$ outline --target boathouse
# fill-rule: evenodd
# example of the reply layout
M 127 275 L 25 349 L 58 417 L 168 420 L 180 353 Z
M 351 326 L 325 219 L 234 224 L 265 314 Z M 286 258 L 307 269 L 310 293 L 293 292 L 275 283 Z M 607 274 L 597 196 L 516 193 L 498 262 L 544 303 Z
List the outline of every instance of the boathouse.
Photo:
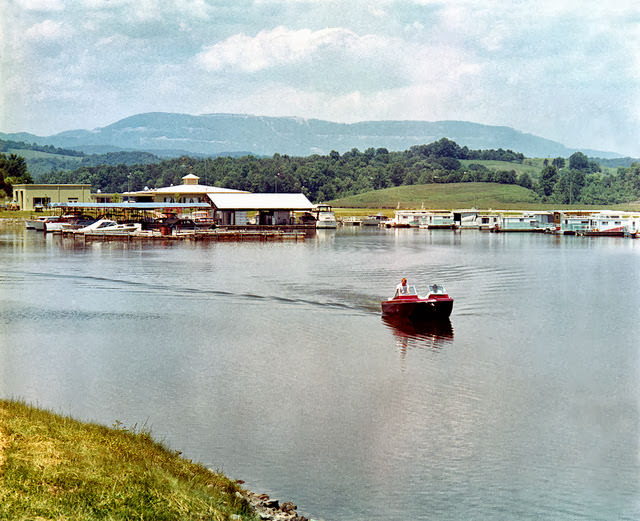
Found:
M 266 193 L 258 194 L 245 191 L 199 184 L 199 177 L 189 173 L 182 178 L 183 184 L 179 185 L 133 192 L 125 192 L 122 197 L 138 203 L 164 203 L 201 204 L 206 203 L 209 207 L 213 218 L 217 224 L 229 226 L 245 226 L 250 224 L 263 225 L 289 225 L 294 224 L 294 211 L 309 211 L 313 209 L 313 205 L 303 193 Z M 250 222 L 253 218 L 255 213 L 255 222 Z
M 214 210 L 214 217 L 217 223 L 223 225 L 249 225 L 248 212 L 256 212 L 255 225 L 278 226 L 295 224 L 294 211 L 310 211 L 315 207 L 303 193 L 263 193 L 259 194 L 251 193 L 209 193 L 208 197 Z

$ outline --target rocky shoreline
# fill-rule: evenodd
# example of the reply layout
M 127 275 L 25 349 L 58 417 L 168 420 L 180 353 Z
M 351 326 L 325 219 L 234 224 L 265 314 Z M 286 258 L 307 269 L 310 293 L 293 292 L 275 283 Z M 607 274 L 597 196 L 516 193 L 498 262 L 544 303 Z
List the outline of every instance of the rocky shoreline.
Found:
M 236 493 L 248 501 L 253 510 L 258 514 L 261 520 L 268 521 L 313 521 L 313 520 L 298 514 L 296 505 L 290 502 L 285 502 L 281 503 L 276 499 L 272 499 L 266 494 L 257 494 L 248 490 L 244 490 Z M 237 483 L 241 486 L 244 482 L 238 479 Z

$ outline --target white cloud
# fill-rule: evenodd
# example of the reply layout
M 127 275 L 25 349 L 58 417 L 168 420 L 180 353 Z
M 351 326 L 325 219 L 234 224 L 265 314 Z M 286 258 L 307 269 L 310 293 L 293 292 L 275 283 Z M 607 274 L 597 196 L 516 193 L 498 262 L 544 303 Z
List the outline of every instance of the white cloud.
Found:
M 62 11 L 64 8 L 64 4 L 63 0 L 18 0 L 17 3 L 19 7 L 25 10 L 30 11 L 40 11 L 44 12 L 49 11 Z
M 40 41 L 52 41 L 67 37 L 72 33 L 63 23 L 50 20 L 46 20 L 44 21 L 33 25 L 26 30 L 24 34 L 26 39 Z
M 365 36 L 361 37 L 349 30 L 341 28 L 330 28 L 314 31 L 308 29 L 292 30 L 281 26 L 269 31 L 261 31 L 254 37 L 238 34 L 205 49 L 197 56 L 197 60 L 206 70 L 217 71 L 228 68 L 248 72 L 254 72 L 267 69 L 275 66 L 292 64 L 308 58 L 322 49 L 336 50 L 346 53 L 362 54 L 384 46 L 385 42 L 374 36 Z

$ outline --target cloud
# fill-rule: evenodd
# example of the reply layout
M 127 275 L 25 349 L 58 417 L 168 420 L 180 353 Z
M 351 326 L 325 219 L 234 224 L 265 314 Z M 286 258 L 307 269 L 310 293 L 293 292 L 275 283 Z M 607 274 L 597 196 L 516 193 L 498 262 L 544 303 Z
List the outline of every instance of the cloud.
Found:
M 39 11 L 43 12 L 52 11 L 62 11 L 64 8 L 64 2 L 61 0 L 18 0 L 17 3 L 19 7 L 25 10 L 30 11 Z
M 307 29 L 292 30 L 284 27 L 278 27 L 269 31 L 261 31 L 254 38 L 243 34 L 236 34 L 219 43 L 206 48 L 197 56 L 198 63 L 207 70 L 214 71 L 233 69 L 249 73 L 264 70 L 277 66 L 298 63 L 311 57 L 322 50 L 330 50 L 359 55 L 384 46 L 384 42 L 374 36 L 360 36 L 349 30 L 341 28 L 330 28 L 314 31 Z
M 71 32 L 63 23 L 50 20 L 46 20 L 30 27 L 25 31 L 24 35 L 27 40 L 44 41 L 55 41 L 70 36 Z

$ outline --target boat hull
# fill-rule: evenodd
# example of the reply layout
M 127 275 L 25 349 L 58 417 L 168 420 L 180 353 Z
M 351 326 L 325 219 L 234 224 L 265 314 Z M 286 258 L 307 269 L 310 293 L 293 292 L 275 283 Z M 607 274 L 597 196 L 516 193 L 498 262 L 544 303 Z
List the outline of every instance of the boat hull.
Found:
M 320 221 L 320 220 L 316 222 L 316 228 L 319 229 L 336 229 L 337 227 L 337 223 L 336 221 L 324 220 Z
M 453 304 L 453 299 L 448 297 L 445 298 L 414 299 L 410 300 L 398 298 L 382 302 L 382 312 L 383 316 L 390 316 L 399 317 L 411 320 L 424 320 L 448 318 L 452 312 Z

